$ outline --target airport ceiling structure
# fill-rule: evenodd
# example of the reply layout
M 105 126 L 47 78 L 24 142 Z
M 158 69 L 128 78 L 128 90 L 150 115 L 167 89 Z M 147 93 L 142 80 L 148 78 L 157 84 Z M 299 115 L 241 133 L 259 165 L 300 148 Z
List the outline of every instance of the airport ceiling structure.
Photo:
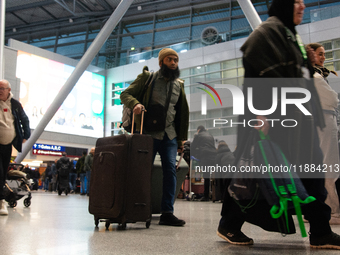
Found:
M 132 4 L 95 59 L 92 64 L 105 68 L 109 68 L 129 62 L 128 57 L 133 54 L 144 51 L 156 49 L 177 43 L 200 39 L 205 28 L 222 25 L 217 31 L 226 35 L 231 40 L 250 35 L 251 29 L 239 5 L 237 0 L 134 0 Z M 66 56 L 76 59 L 80 59 L 95 37 L 122 0 L 6 0 L 5 27 L 5 45 L 10 38 L 23 42 Z M 272 0 L 251 0 L 262 20 L 267 19 L 267 11 Z M 307 10 L 338 4 L 340 0 L 305 0 Z M 172 40 L 168 40 L 170 36 Z
M 121 0 L 6 0 L 6 10 L 5 31 L 6 39 L 13 38 L 21 41 L 25 40 L 28 32 L 41 34 L 41 38 L 53 33 L 53 30 L 60 28 L 68 29 L 71 33 L 72 30 L 79 30 L 81 26 L 86 26 L 84 24 L 96 22 L 104 23 L 119 4 Z M 197 0 L 135 0 L 123 18 L 149 15 L 156 12 L 165 12 L 174 9 L 189 7 L 194 4 L 209 4 L 219 2 L 224 3 L 230 0 L 221 1 Z
M 81 30 L 81 26 L 85 27 L 85 24 L 92 23 L 96 21 L 100 23 L 105 22 L 119 4 L 121 0 L 6 0 L 5 39 L 12 38 L 22 41 L 27 41 L 27 33 L 40 33 L 42 38 L 54 33 L 56 29 L 60 28 L 77 31 Z M 176 9 L 183 9 L 202 4 L 207 6 L 211 5 L 215 5 L 219 3 L 224 4 L 230 2 L 237 4 L 237 0 L 135 0 L 123 18 L 151 15 L 155 13 L 162 13 Z M 322 0 L 316 1 L 304 0 L 309 6 L 318 5 L 322 2 L 326 4 L 327 2 L 331 3 L 338 2 L 338 0 Z M 263 0 L 260 2 L 266 2 L 268 6 L 272 0 Z M 258 0 L 251 0 L 255 5 Z

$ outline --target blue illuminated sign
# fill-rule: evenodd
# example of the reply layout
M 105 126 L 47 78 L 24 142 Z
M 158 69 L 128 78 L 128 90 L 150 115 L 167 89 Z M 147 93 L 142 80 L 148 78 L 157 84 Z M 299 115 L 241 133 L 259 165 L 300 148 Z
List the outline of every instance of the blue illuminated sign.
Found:
M 33 146 L 33 149 L 36 149 L 50 151 L 63 152 L 65 151 L 65 147 L 64 146 L 54 145 L 40 144 L 36 144 L 36 142 Z

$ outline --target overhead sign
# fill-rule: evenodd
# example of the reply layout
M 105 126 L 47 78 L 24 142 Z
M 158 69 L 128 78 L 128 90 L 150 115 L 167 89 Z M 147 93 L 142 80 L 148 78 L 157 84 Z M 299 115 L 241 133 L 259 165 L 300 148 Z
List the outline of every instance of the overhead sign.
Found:
M 56 145 L 40 144 L 35 143 L 32 148 L 33 150 L 36 149 L 48 151 L 59 152 L 63 152 L 65 151 L 65 147 L 63 146 Z
M 33 155 L 39 155 L 54 156 L 62 156 L 62 152 L 54 151 L 43 150 L 37 149 L 33 149 L 32 152 Z

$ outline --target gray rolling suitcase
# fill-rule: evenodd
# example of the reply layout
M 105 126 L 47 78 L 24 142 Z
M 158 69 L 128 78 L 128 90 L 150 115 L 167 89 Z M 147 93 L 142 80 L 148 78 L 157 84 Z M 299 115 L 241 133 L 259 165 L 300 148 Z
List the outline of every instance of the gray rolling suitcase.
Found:
M 153 147 L 153 140 L 151 136 L 138 134 L 128 135 L 124 134 L 111 137 L 100 138 L 97 140 L 93 164 L 93 169 L 91 175 L 89 205 L 89 212 L 94 215 L 96 228 L 101 220 L 105 222 L 106 229 L 108 229 L 111 223 L 117 223 L 121 225 L 121 228 L 125 229 L 127 223 L 146 222 L 146 227 L 149 228 L 151 221 L 151 175 Z

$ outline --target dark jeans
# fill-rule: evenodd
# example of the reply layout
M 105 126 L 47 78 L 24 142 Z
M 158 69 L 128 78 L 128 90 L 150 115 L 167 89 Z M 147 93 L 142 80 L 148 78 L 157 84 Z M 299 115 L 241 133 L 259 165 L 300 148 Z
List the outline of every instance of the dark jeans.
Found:
M 80 180 L 80 185 L 81 183 L 80 192 L 81 194 L 85 194 L 86 193 L 86 189 L 85 182 L 86 173 L 81 173 L 79 174 Z
M 160 154 L 161 158 L 163 173 L 163 192 L 161 206 L 161 212 L 173 212 L 174 210 L 173 206 L 175 199 L 177 175 L 176 174 L 176 163 L 177 147 L 177 142 L 176 138 L 170 141 L 166 133 L 163 140 L 154 139 L 154 143 L 153 160 L 154 160 L 157 152 Z
M 47 189 L 47 192 L 49 188 L 50 178 L 49 177 L 45 177 L 44 187 L 46 191 Z
M 76 189 L 76 185 L 77 173 L 70 173 L 69 176 L 69 182 L 70 190 L 71 190 L 75 191 Z
M 5 185 L 8 169 L 9 164 L 10 162 L 12 150 L 12 144 L 6 145 L 4 145 L 0 144 L 0 200 L 4 199 L 5 198 L 3 192 L 3 186 Z

